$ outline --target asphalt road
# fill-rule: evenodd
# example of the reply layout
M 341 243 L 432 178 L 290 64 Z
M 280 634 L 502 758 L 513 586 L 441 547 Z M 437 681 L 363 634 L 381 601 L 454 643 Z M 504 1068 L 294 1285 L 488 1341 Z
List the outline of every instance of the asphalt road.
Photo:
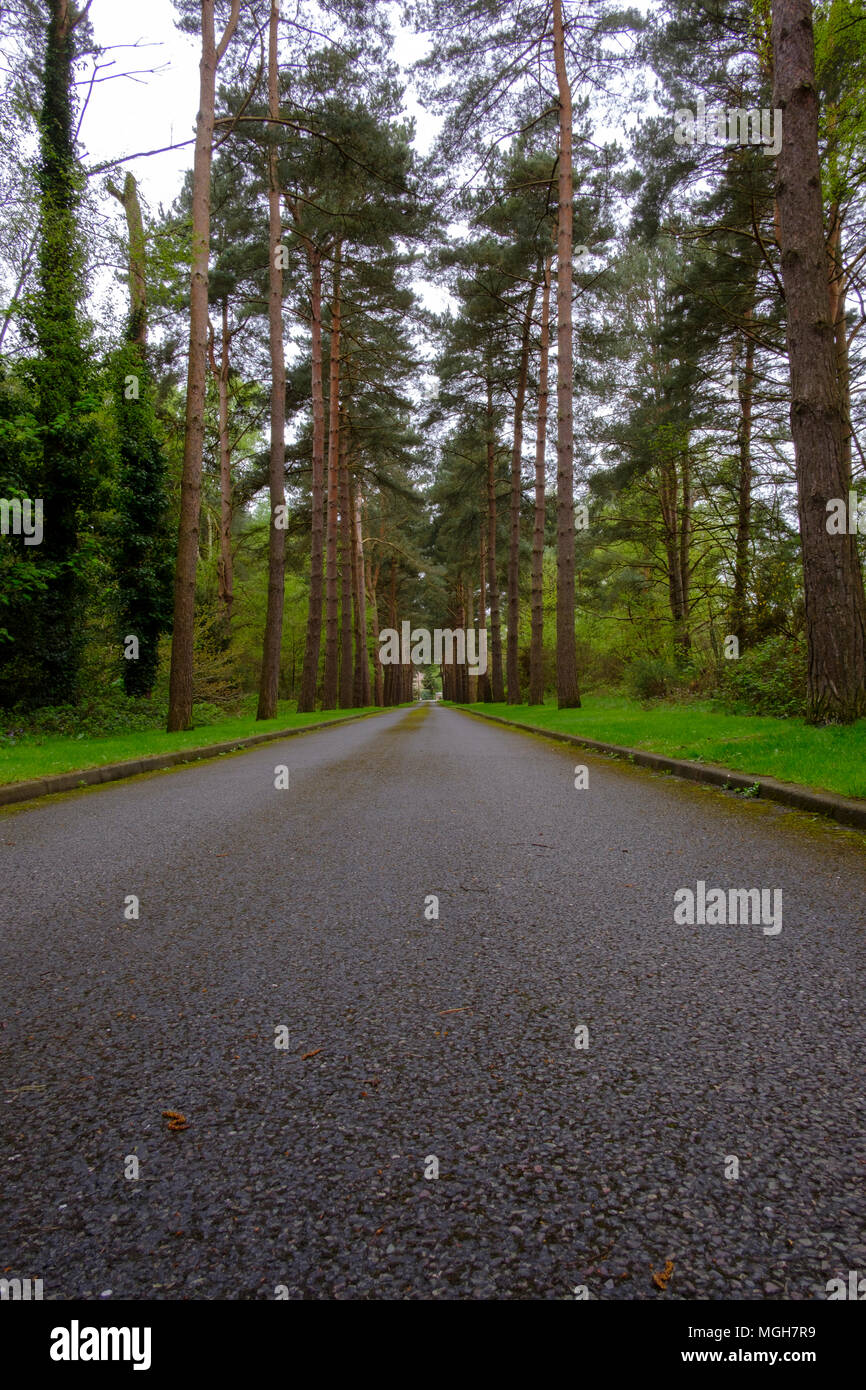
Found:
M 0 1274 L 43 1279 L 45 1298 L 572 1298 L 576 1287 L 599 1299 L 824 1298 L 827 1280 L 866 1270 L 863 983 L 866 978 L 866 859 L 863 838 L 780 809 L 615 764 L 439 708 L 393 712 L 236 756 L 7 812 L 0 819 L 2 946 L 2 1112 Z M 709 887 L 782 890 L 783 926 L 676 924 L 675 893 Z M 589 787 L 574 788 L 576 761 L 589 767 Z M 140 919 L 124 920 L 127 896 L 140 898 Z M 289 788 L 275 788 L 275 765 L 289 766 Z M 164 1110 L 182 1113 L 187 1126 L 170 1132 Z

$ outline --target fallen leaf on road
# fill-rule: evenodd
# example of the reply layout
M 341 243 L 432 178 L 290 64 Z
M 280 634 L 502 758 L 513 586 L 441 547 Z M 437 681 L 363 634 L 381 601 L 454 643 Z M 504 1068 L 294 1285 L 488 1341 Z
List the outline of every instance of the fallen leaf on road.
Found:
M 664 1292 L 667 1288 L 667 1284 L 671 1277 L 674 1269 L 674 1261 L 668 1260 L 665 1265 L 663 1271 L 659 1272 L 652 1271 L 652 1279 L 657 1288 Z

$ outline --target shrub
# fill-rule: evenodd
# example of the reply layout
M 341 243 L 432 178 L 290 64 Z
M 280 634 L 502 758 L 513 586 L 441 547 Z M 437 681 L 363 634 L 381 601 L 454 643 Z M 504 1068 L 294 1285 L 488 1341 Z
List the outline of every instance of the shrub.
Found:
M 746 649 L 738 659 L 724 662 L 722 686 L 722 701 L 728 712 L 761 714 L 795 718 L 805 712 L 806 696 L 806 651 L 804 642 L 774 635 L 750 649 Z
M 682 673 L 668 661 L 663 658 L 642 656 L 634 658 L 630 663 L 627 672 L 627 680 L 630 691 L 640 700 L 664 699 L 682 686 L 683 678 Z

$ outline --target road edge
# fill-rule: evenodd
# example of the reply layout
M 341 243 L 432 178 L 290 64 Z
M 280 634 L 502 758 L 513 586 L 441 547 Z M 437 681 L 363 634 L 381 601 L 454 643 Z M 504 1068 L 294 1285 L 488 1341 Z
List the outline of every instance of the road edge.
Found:
M 368 718 L 384 713 L 385 709 L 344 716 L 299 727 L 253 735 L 217 744 L 208 745 L 60 774 L 24 782 L 0 785 L 0 807 L 36 800 L 56 794 L 127 779 L 150 772 L 217 757 L 263 744 Z
M 767 776 L 731 771 L 715 765 L 673 758 L 639 749 L 603 742 L 578 735 L 548 729 L 450 704 L 455 711 L 510 728 L 615 757 L 652 770 L 666 772 L 688 780 L 743 791 L 758 787 L 758 795 L 794 809 L 831 818 L 841 825 L 866 831 L 866 802 L 831 793 L 818 792 L 798 784 L 782 782 Z

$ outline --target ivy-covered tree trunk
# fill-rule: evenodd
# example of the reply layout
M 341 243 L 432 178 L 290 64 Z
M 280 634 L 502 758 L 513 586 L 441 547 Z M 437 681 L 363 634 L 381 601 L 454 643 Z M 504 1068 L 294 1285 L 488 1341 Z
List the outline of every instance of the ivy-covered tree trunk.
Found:
M 78 550 L 79 516 L 94 474 L 93 435 L 87 416 L 97 403 L 87 398 L 92 376 L 79 311 L 84 286 L 77 215 L 80 198 L 80 174 L 75 148 L 73 100 L 74 84 L 74 30 L 82 15 L 65 0 L 49 0 L 43 81 L 37 185 L 39 193 L 39 224 L 37 286 L 29 328 L 37 349 L 33 369 L 37 399 L 36 411 L 42 454 L 41 493 L 45 531 L 37 564 L 43 571 L 44 588 L 22 643 L 28 648 L 24 665 L 32 680 L 32 688 L 21 688 L 21 698 L 49 705 L 74 701 L 83 637 L 83 587 Z
M 545 260 L 542 301 L 535 467 L 535 498 L 531 574 L 531 627 L 529 704 L 544 704 L 543 643 L 544 616 L 543 611 L 543 561 L 546 507 L 546 488 L 545 465 L 548 404 L 548 380 L 550 293 L 552 268 L 552 256 Z
M 120 637 L 123 644 L 122 668 L 125 692 L 131 696 L 150 696 L 157 675 L 159 638 L 171 622 L 171 587 L 164 458 L 156 422 L 152 381 L 146 354 L 148 327 L 145 232 L 136 180 L 128 172 L 122 190 L 112 185 L 108 187 L 124 208 L 128 232 L 130 312 L 126 345 L 118 360 L 115 396 L 120 458 L 117 524 L 113 556 L 119 596 Z
M 191 726 L 193 698 L 193 668 L 196 576 L 198 552 L 207 362 L 209 259 L 210 240 L 210 183 L 215 115 L 215 86 L 217 69 L 237 26 L 241 0 L 232 0 L 231 13 L 218 47 L 215 38 L 215 0 L 201 0 L 201 32 L 200 91 L 193 176 L 190 317 L 186 414 L 178 544 L 174 590 L 174 616 L 169 699 L 168 732 L 184 730 Z
M 827 529 L 827 502 L 836 498 L 847 505 L 848 480 L 845 463 L 846 425 L 839 386 L 835 318 L 831 306 L 824 235 L 811 0 L 772 0 L 772 36 L 774 59 L 774 106 L 782 111 L 782 137 L 776 175 L 782 276 L 785 290 L 791 389 L 791 426 L 796 462 L 808 653 L 807 718 L 811 723 L 850 722 L 866 713 L 866 603 L 855 537 L 847 531 L 831 535 Z
M 123 206 L 127 227 L 128 249 L 128 283 L 130 298 L 130 317 L 127 340 L 135 343 L 144 349 L 147 345 L 147 315 L 146 244 L 143 217 L 136 179 L 129 171 L 125 176 L 122 189 L 109 180 L 107 186 L 110 193 Z
M 268 593 L 257 720 L 274 719 L 277 709 L 285 591 L 285 450 L 286 378 L 283 333 L 283 277 L 281 251 L 282 227 L 278 161 L 277 127 L 270 125 L 268 162 L 269 244 L 269 338 L 271 378 L 269 480 L 271 514 L 270 519 L 268 566 Z M 268 68 L 269 116 L 273 122 L 279 118 L 279 73 L 278 64 L 279 0 L 271 0 L 269 31 L 269 61 Z

